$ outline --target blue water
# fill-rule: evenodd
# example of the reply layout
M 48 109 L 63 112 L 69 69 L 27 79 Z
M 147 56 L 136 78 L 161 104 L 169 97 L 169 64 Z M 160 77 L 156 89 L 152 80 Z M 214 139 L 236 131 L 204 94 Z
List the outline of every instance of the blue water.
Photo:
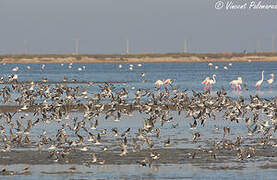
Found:
M 255 85 L 257 81 L 261 79 L 261 71 L 265 70 L 265 79 L 262 85 L 260 95 L 268 97 L 272 97 L 276 95 L 277 86 L 273 86 L 272 90 L 270 90 L 266 80 L 270 78 L 270 74 L 272 73 L 276 74 L 277 70 L 277 62 L 236 62 L 229 66 L 229 63 L 213 63 L 213 66 L 208 66 L 208 63 L 142 63 L 142 67 L 137 67 L 138 63 L 132 63 L 133 67 L 133 71 L 129 69 L 131 63 L 122 64 L 122 69 L 118 68 L 119 63 L 85 64 L 73 64 L 71 69 L 68 68 L 69 64 L 65 64 L 62 66 L 59 64 L 47 64 L 43 70 L 41 68 L 41 64 L 32 64 L 16 65 L 12 64 L 0 65 L 1 76 L 7 78 L 7 76 L 13 74 L 12 69 L 17 66 L 20 67 L 17 73 L 19 76 L 19 81 L 24 81 L 28 80 L 39 81 L 45 76 L 50 81 L 63 81 L 63 74 L 70 80 L 75 79 L 79 81 L 94 81 L 117 82 L 128 82 L 127 86 L 134 86 L 138 88 L 146 88 L 150 89 L 154 87 L 154 82 L 159 79 L 164 80 L 169 78 L 174 80 L 174 85 L 184 89 L 199 91 L 203 91 L 203 85 L 200 84 L 208 75 L 211 79 L 213 74 L 216 74 L 216 83 L 211 90 L 219 90 L 222 86 L 226 88 L 226 90 L 230 90 L 229 82 L 235 79 L 239 76 L 243 78 L 243 84 L 247 85 L 250 91 L 242 91 L 240 95 L 256 94 L 256 89 Z M 78 71 L 78 68 L 82 68 L 84 66 L 86 67 L 82 71 Z M 146 73 L 145 77 L 141 77 L 142 72 Z M 227 70 L 223 69 L 225 65 L 229 69 Z M 30 66 L 30 71 L 25 67 Z M 215 66 L 219 66 L 216 71 Z
M 132 63 L 134 70 L 129 70 L 130 63 L 122 64 L 122 68 L 117 67 L 120 65 L 115 63 L 85 64 L 73 64 L 71 70 L 68 64 L 46 64 L 45 68 L 41 70 L 41 64 L 32 64 L 16 65 L 12 64 L 0 65 L 0 71 L 2 76 L 7 80 L 8 76 L 15 73 L 11 71 L 17 65 L 19 69 L 16 73 L 19 77 L 18 81 L 41 81 L 43 77 L 51 81 L 62 81 L 64 75 L 70 81 L 75 78 L 78 81 L 88 81 L 119 82 L 116 87 L 123 87 L 127 88 L 131 95 L 138 89 L 148 89 L 153 91 L 155 81 L 159 79 L 164 80 L 171 78 L 175 87 L 180 87 L 180 91 L 188 90 L 188 94 L 191 94 L 191 90 L 199 91 L 203 91 L 204 87 L 200 84 L 207 76 L 211 77 L 215 73 L 217 82 L 212 88 L 212 95 L 223 87 L 227 90 L 228 96 L 235 98 L 242 96 L 247 98 L 251 95 L 257 95 L 270 99 L 274 98 L 277 94 L 277 87 L 275 82 L 271 90 L 266 81 L 271 73 L 277 74 L 277 62 L 245 62 L 243 63 L 232 63 L 232 67 L 227 63 L 213 63 L 213 66 L 208 66 L 208 63 L 142 63 L 141 67 L 138 66 L 139 63 Z M 10 177 L 11 179 L 15 178 L 36 179 L 39 177 L 43 179 L 76 179 L 84 178 L 95 179 L 161 179 L 213 179 L 218 178 L 223 179 L 273 179 L 277 172 L 271 169 L 263 170 L 258 168 L 258 164 L 249 162 L 242 170 L 222 170 L 218 171 L 201 168 L 201 165 L 192 165 L 188 164 L 178 165 L 162 165 L 156 170 L 145 168 L 141 168 L 136 165 L 129 166 L 107 165 L 84 170 L 83 174 L 71 175 L 46 175 L 40 173 L 41 169 L 51 172 L 56 169 L 54 165 L 45 167 L 35 166 L 31 168 L 33 172 L 31 176 L 24 176 Z M 159 141 L 165 141 L 169 136 L 177 141 L 173 145 L 174 148 L 187 148 L 196 147 L 200 144 L 205 145 L 205 140 L 222 139 L 222 128 L 227 125 L 232 129 L 229 138 L 234 138 L 239 135 L 243 136 L 247 136 L 247 129 L 245 123 L 231 123 L 228 121 L 222 121 L 222 115 L 219 114 L 216 121 L 207 121 L 206 125 L 199 130 L 201 133 L 201 139 L 199 144 L 195 144 L 191 142 L 194 131 L 190 130 L 188 123 L 192 121 L 190 118 L 184 118 L 184 113 L 180 117 L 174 112 L 170 112 L 174 119 L 174 124 L 179 122 L 179 126 L 175 129 L 172 128 L 172 123 L 166 124 L 162 127 L 157 123 L 156 127 L 161 129 L 161 134 L 163 135 Z M 114 122 L 112 118 L 105 120 L 103 116 L 99 116 L 99 129 L 107 129 L 106 143 L 99 147 L 99 152 L 103 145 L 113 146 L 113 134 L 110 128 L 117 127 L 121 133 L 129 127 L 131 127 L 130 134 L 134 135 L 143 124 L 143 120 L 147 117 L 144 113 L 140 114 L 135 111 L 132 116 L 123 115 L 120 122 Z M 44 129 L 48 131 L 49 136 L 54 138 L 58 129 L 61 128 L 61 123 L 53 121 L 49 124 L 41 123 L 31 129 L 30 136 L 33 141 L 37 140 L 38 136 Z M 249 89 L 248 91 L 244 90 L 238 93 L 231 90 L 229 82 L 235 79 L 239 76 L 243 78 L 243 84 L 246 84 Z M 99 92 L 98 85 L 89 86 L 86 84 L 68 84 L 68 86 L 75 86 L 80 85 L 88 88 L 89 93 Z M 261 79 L 261 70 L 265 70 L 265 80 L 262 85 L 261 91 L 257 91 L 255 85 L 257 81 Z M 156 148 L 160 148 L 164 146 L 153 139 Z M 81 117 L 80 113 L 72 113 L 70 117 Z M 214 133 L 215 125 L 219 126 L 220 132 Z M 14 116 L 13 121 L 23 115 L 18 113 Z M 27 118 L 35 119 L 30 112 Z M 21 123 L 26 127 L 27 121 Z M 230 166 L 237 166 L 241 164 L 231 164 Z M 140 73 L 146 73 L 143 78 Z M 18 166 L 8 166 L 12 169 Z M 224 66 L 228 67 L 228 70 L 223 69 Z M 82 72 L 77 69 L 82 67 Z M 0 88 L 7 85 L 1 84 Z M 184 138 L 189 139 L 184 143 Z M 26 68 L 30 65 L 30 71 Z M 93 171 L 93 173 L 85 173 L 89 171 Z M 5 126 L 4 121 L 0 124 Z M 9 131 L 5 132 L 8 136 Z M 89 149 L 94 147 L 87 146 Z M 214 68 L 218 65 L 218 69 Z M 5 128 L 9 129 L 9 125 Z M 272 135 L 276 138 L 276 134 Z M 23 150 L 19 148 L 16 150 Z

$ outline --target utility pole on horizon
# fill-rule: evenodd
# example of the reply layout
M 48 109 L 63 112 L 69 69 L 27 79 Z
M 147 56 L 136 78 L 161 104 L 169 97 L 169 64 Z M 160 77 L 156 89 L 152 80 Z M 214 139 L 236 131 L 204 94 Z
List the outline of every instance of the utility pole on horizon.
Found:
M 75 38 L 73 39 L 75 43 L 75 55 L 78 55 L 79 46 L 79 42 L 80 38 Z
M 126 54 L 129 54 L 129 41 L 130 40 L 126 39 Z
M 187 47 L 187 40 L 184 40 L 184 53 L 187 53 L 188 52 Z

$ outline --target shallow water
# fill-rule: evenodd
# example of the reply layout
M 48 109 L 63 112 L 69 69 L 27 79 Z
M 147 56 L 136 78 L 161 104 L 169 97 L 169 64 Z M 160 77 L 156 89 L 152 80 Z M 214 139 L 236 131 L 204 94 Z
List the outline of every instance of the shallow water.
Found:
M 169 78 L 175 80 L 174 85 L 179 86 L 183 89 L 202 91 L 204 86 L 200 84 L 207 76 L 211 77 L 215 73 L 217 82 L 212 89 L 215 91 L 223 87 L 232 92 L 229 86 L 229 82 L 241 76 L 244 84 L 248 85 L 249 91 L 243 91 L 239 94 L 233 92 L 234 96 L 240 95 L 245 96 L 256 94 L 256 89 L 255 85 L 257 81 L 261 79 L 261 71 L 265 70 L 265 80 L 269 79 L 271 73 L 277 74 L 277 62 L 236 62 L 229 66 L 229 63 L 213 63 L 213 66 L 208 66 L 208 63 L 142 63 L 141 67 L 138 66 L 139 63 L 126 63 L 122 64 L 122 68 L 118 68 L 119 64 L 115 63 L 91 64 L 73 64 L 71 69 L 68 68 L 69 64 L 65 64 L 62 66 L 59 64 L 47 64 L 43 70 L 40 64 L 28 64 L 18 65 L 12 64 L 0 65 L 0 70 L 3 77 L 7 78 L 12 72 L 12 68 L 19 66 L 17 73 L 19 76 L 19 81 L 40 81 L 44 76 L 50 81 L 63 81 L 63 74 L 70 80 L 75 79 L 79 81 L 94 81 L 117 82 L 128 82 L 125 86 L 130 87 L 134 86 L 138 88 L 143 88 L 152 89 L 154 86 L 154 82 L 159 79 L 164 80 Z M 266 81 L 264 81 L 259 94 L 263 97 L 274 97 L 277 93 L 277 87 L 274 85 L 271 91 Z M 86 67 L 82 71 L 78 71 L 78 68 L 83 68 L 84 65 Z M 141 72 L 145 72 L 145 77 L 141 77 Z M 129 69 L 130 65 L 133 65 L 133 70 Z M 223 69 L 225 65 L 229 69 L 227 70 Z M 25 67 L 30 66 L 30 71 Z M 215 66 L 219 66 L 216 71 Z
M 265 98 L 272 99 L 277 95 L 277 88 L 274 83 L 271 91 L 265 81 L 260 92 L 256 91 L 255 83 L 261 78 L 261 71 L 265 70 L 265 79 L 269 79 L 269 74 L 277 72 L 277 62 L 249 62 L 247 63 L 232 63 L 232 67 L 227 63 L 214 63 L 212 67 L 208 67 L 208 63 L 143 63 L 140 68 L 137 63 L 132 63 L 134 66 L 133 70 L 129 70 L 130 64 L 123 64 L 122 69 L 118 68 L 118 64 L 109 63 L 103 64 L 73 64 L 71 69 L 68 68 L 69 64 L 47 64 L 45 69 L 41 69 L 41 65 L 36 64 L 32 65 L 0 65 L 0 70 L 5 79 L 12 73 L 12 68 L 18 66 L 19 81 L 40 81 L 44 76 L 50 81 L 63 81 L 63 74 L 69 80 L 87 81 L 122 82 L 114 85 L 117 88 L 127 88 L 130 93 L 128 99 L 132 99 L 137 88 L 148 89 L 154 91 L 154 82 L 159 79 L 165 80 L 169 78 L 174 80 L 174 86 L 179 86 L 181 91 L 188 89 L 188 94 L 191 95 L 191 90 L 203 92 L 203 85 L 200 83 L 208 76 L 217 75 L 217 82 L 213 88 L 212 96 L 216 95 L 215 91 L 220 90 L 224 85 L 229 96 L 235 98 L 242 96 L 248 99 L 249 95 L 258 95 Z M 249 161 L 246 163 L 228 164 L 224 164 L 225 170 L 219 170 L 221 164 L 194 164 L 186 163 L 181 165 L 171 164 L 158 164 L 156 168 L 143 168 L 136 165 L 109 165 L 88 167 L 77 165 L 41 165 L 31 166 L 31 175 L 23 176 L 5 176 L 5 178 L 18 179 L 35 179 L 39 178 L 46 179 L 85 179 L 157 179 L 207 179 L 222 178 L 232 179 L 236 178 L 243 179 L 272 179 L 276 174 L 275 168 L 263 169 L 258 167 L 268 163 L 264 160 L 258 163 Z M 204 127 L 198 125 L 199 128 L 195 130 L 190 129 L 189 123 L 193 123 L 193 119 L 190 116 L 189 119 L 183 111 L 179 116 L 176 111 L 170 111 L 168 117 L 173 117 L 174 121 L 167 123 L 163 126 L 156 122 L 155 128 L 161 128 L 161 138 L 156 138 L 154 133 L 151 139 L 154 144 L 154 148 L 163 148 L 163 144 L 169 137 L 173 142 L 169 148 L 196 148 L 200 145 L 204 147 L 209 146 L 211 142 L 223 139 L 223 126 L 229 126 L 231 130 L 227 138 L 232 140 L 239 136 L 243 136 L 245 144 L 255 145 L 258 143 L 252 140 L 259 136 L 251 136 L 251 140 L 247 139 L 247 128 L 245 122 L 237 123 L 224 120 L 223 113 L 218 113 L 215 120 L 208 118 Z M 103 114 L 98 117 L 99 123 L 97 130 L 90 130 L 94 134 L 100 133 L 102 129 L 107 129 L 107 135 L 104 136 L 102 144 L 98 146 L 89 143 L 86 136 L 85 141 L 88 145 L 89 150 L 100 152 L 104 146 L 109 146 L 111 151 L 119 152 L 120 150 L 118 143 L 119 139 L 115 139 L 111 130 L 114 126 L 118 128 L 119 134 L 131 127 L 130 133 L 126 137 L 130 139 L 136 135 L 138 128 L 142 128 L 144 120 L 148 117 L 145 113 L 134 112 L 130 115 L 122 115 L 120 122 L 115 122 L 113 118 L 106 119 Z M 31 140 L 34 144 L 39 140 L 43 130 L 47 130 L 47 136 L 54 139 L 59 128 L 61 128 L 63 123 L 56 121 L 51 121 L 48 123 L 40 123 L 36 126 L 32 128 L 29 135 Z M 229 86 L 230 81 L 237 78 L 240 75 L 243 79 L 243 84 L 247 84 L 249 91 L 244 90 L 239 93 L 232 91 Z M 16 120 L 24 115 L 26 120 L 22 121 L 22 126 L 27 127 L 27 119 L 36 120 L 32 113 L 16 113 L 13 118 L 12 122 L 16 124 Z M 42 173 L 42 171 L 50 173 L 67 171 L 70 166 L 76 166 L 82 173 L 74 174 L 52 174 Z M 67 84 L 73 87 L 80 85 L 89 89 L 89 95 L 99 91 L 98 85 L 89 86 L 86 84 Z M 30 165 L 15 165 L 3 166 L 0 167 L 15 171 L 19 171 L 24 167 Z M 24 150 L 35 150 L 38 148 L 34 145 L 27 147 L 17 147 L 13 150 L 19 151 Z M 83 113 L 75 112 L 70 114 L 70 120 L 77 116 L 81 121 Z M 201 136 L 196 143 L 192 141 L 194 132 L 200 132 Z M 74 132 L 67 129 L 66 130 L 70 138 L 77 140 L 74 136 Z M 269 118 L 263 115 L 261 115 L 259 123 Z M 63 122 L 73 125 L 73 121 L 62 119 Z M 6 126 L 6 136 L 10 130 L 10 126 Z M 85 135 L 85 131 L 80 131 L 80 135 Z M 277 139 L 276 134 L 272 134 L 272 138 Z M 224 65 L 228 67 L 228 71 L 223 69 Z M 142 72 L 146 73 L 145 77 L 141 77 Z M 16 94 L 11 98 L 14 99 L 20 94 Z M 4 121 L 1 121 L 0 125 L 6 125 Z M 85 127 L 89 129 L 89 123 L 87 122 Z M 47 150 L 48 146 L 43 146 L 43 150 Z M 86 67 L 81 71 L 77 71 L 84 66 Z M 26 66 L 30 66 L 30 70 L 27 70 Z M 6 84 L 1 84 L 0 87 L 6 86 Z M 215 70 L 215 65 L 220 68 Z M 171 127 L 178 124 L 176 128 Z M 216 125 L 220 130 L 216 130 Z M 235 167 L 229 169 L 225 167 Z M 0 147 L 3 148 L 2 142 Z
M 200 165 L 189 165 L 191 164 L 174 165 L 170 164 L 166 165 L 157 165 L 150 168 L 144 167 L 140 167 L 136 165 L 105 165 L 101 166 L 87 167 L 76 165 L 42 165 L 32 166 L 24 164 L 5 166 L 0 166 L 1 168 L 5 168 L 8 170 L 12 170 L 17 173 L 24 172 L 23 169 L 29 167 L 30 175 L 24 175 L 4 176 L 5 179 L 40 179 L 45 180 L 50 178 L 54 180 L 65 179 L 88 179 L 92 180 L 101 179 L 118 179 L 122 180 L 133 179 L 154 180 L 165 179 L 235 179 L 263 179 L 268 180 L 275 179 L 277 174 L 276 169 L 264 169 L 262 170 L 258 168 L 259 164 L 250 163 L 242 165 L 226 164 L 223 166 L 218 166 L 218 169 L 214 170 L 207 169 L 207 168 Z M 70 168 L 75 166 L 76 170 L 70 170 Z M 211 165 L 213 167 L 217 167 L 215 166 Z

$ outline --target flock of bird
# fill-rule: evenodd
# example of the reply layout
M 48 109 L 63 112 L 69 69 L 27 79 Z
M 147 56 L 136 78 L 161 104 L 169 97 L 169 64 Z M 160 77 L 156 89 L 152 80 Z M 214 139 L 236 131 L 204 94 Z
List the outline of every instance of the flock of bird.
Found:
M 170 125 L 172 129 L 179 128 L 184 132 L 188 132 L 192 135 L 187 141 L 192 144 L 201 144 L 198 149 L 191 153 L 190 158 L 194 159 L 199 151 L 207 152 L 215 160 L 220 152 L 228 150 L 236 153 L 239 160 L 254 157 L 257 149 L 277 147 L 276 141 L 273 137 L 277 127 L 277 99 L 270 100 L 261 98 L 257 96 L 251 96 L 248 102 L 242 96 L 235 100 L 228 96 L 224 87 L 218 91 L 213 97 L 208 90 L 201 92 L 192 91 L 192 96 L 188 96 L 188 90 L 181 90 L 174 86 L 174 82 L 170 79 L 156 82 L 156 89 L 136 89 L 134 98 L 130 99 L 130 93 L 127 88 L 118 87 L 111 83 L 98 84 L 91 82 L 86 85 L 52 84 L 46 84 L 47 80 L 39 82 L 21 83 L 17 81 L 17 77 L 11 76 L 11 84 L 3 85 L 0 90 L 2 107 L 8 104 L 14 104 L 15 108 L 5 112 L 0 106 L 0 132 L 2 153 L 7 153 L 19 148 L 35 148 L 40 152 L 45 151 L 50 153 L 48 157 L 52 162 L 70 163 L 72 158 L 71 152 L 91 152 L 91 156 L 83 163 L 88 166 L 94 164 L 104 164 L 106 160 L 96 157 L 103 152 L 110 151 L 117 156 L 123 158 L 127 156 L 132 152 L 139 152 L 143 150 L 149 152 L 147 156 L 134 162 L 142 166 L 151 166 L 152 162 L 158 162 L 161 157 L 158 150 L 162 148 L 174 147 L 174 140 L 168 135 L 166 126 Z M 205 138 L 201 129 L 208 123 L 215 121 L 229 121 L 230 125 L 222 127 L 216 125 L 214 130 L 220 134 L 219 139 L 213 141 L 212 145 L 203 145 Z M 123 119 L 128 120 L 133 114 L 138 113 L 135 118 L 137 122 L 143 122 L 141 127 L 134 129 L 130 127 L 124 129 L 119 127 L 103 128 L 102 124 L 106 121 L 111 120 L 124 123 Z M 234 123 L 241 123 L 246 125 L 246 137 L 256 136 L 256 141 L 252 144 L 244 145 L 243 136 L 231 135 L 233 130 L 230 126 Z M 208 87 L 217 82 L 214 74 L 212 79 L 205 79 L 204 84 Z M 230 84 L 237 88 L 242 84 L 240 76 L 237 80 L 233 80 Z M 91 93 L 88 89 L 89 85 L 97 88 L 99 92 Z M 175 117 L 181 118 L 185 125 L 180 127 Z M 262 80 L 257 82 L 257 86 L 260 86 L 264 78 L 264 72 L 262 72 Z M 272 79 L 268 81 L 271 85 L 275 79 L 273 74 Z M 164 89 L 159 87 L 165 85 Z M 19 94 L 15 97 L 13 93 Z M 171 113 L 176 112 L 176 116 Z
M 202 84 L 204 84 L 204 90 L 212 90 L 212 86 L 217 83 L 216 78 L 216 74 L 213 74 L 211 79 L 208 75 L 201 83 Z M 233 90 L 234 91 L 236 90 L 238 93 L 242 88 L 242 77 L 237 77 L 237 79 L 230 81 L 229 84 Z M 163 85 L 165 85 L 166 90 L 168 86 L 168 85 L 172 83 L 173 81 L 170 79 L 166 79 L 168 80 L 157 80 L 155 83 L 156 87 L 159 88 Z M 264 70 L 262 70 L 262 77 L 261 79 L 257 81 L 255 85 L 257 89 L 257 91 L 260 91 L 260 88 L 262 84 L 264 81 Z M 266 80 L 269 86 L 270 90 L 272 89 L 272 85 L 274 82 L 274 75 L 272 72 L 270 75 L 270 79 Z M 244 84 L 244 88 L 247 90 L 248 90 L 247 86 L 248 85 Z M 209 67 L 213 66 L 213 64 L 212 63 L 208 63 Z M 228 67 L 226 66 L 223 67 L 225 68 L 223 69 L 228 70 Z M 215 69 L 218 69 L 218 66 L 215 66 Z M 229 66 L 232 66 L 232 63 L 230 63 Z

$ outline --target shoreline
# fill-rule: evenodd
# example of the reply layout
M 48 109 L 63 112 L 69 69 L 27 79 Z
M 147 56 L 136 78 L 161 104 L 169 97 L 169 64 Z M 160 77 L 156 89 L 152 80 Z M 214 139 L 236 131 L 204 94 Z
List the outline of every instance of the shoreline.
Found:
M 72 55 L 68 54 L 64 55 L 39 54 L 17 55 L 0 55 L 0 63 L 7 64 L 48 64 L 71 63 L 170 63 L 205 62 L 268 62 L 277 62 L 277 54 L 273 53 L 260 53 L 238 54 L 229 53 L 207 54 L 195 54 L 175 53 L 170 54 L 130 54 L 100 55 Z

